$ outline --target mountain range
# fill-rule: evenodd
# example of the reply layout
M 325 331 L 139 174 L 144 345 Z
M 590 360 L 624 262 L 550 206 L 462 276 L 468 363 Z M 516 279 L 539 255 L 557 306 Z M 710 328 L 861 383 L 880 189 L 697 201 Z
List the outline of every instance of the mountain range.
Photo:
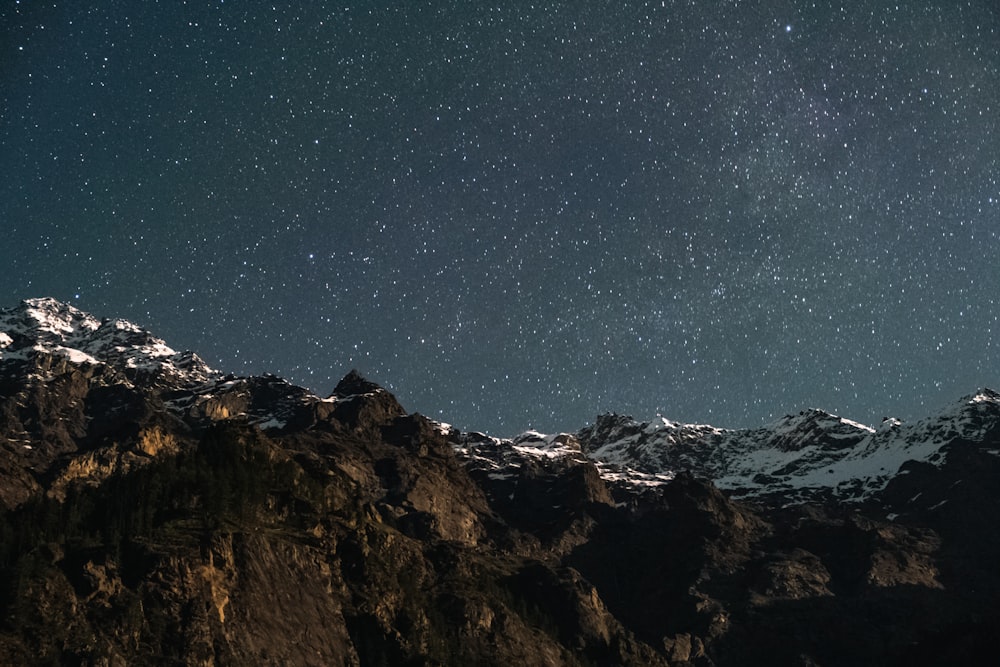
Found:
M 529 431 L 510 439 L 468 432 L 405 410 L 391 393 L 351 370 L 327 397 L 272 376 L 240 377 L 217 372 L 193 352 L 177 352 L 151 333 L 125 320 L 97 318 L 57 300 L 39 297 L 0 313 L 0 664 L 173 665 L 785 665 L 982 664 L 994 655 L 1000 607 L 1000 532 L 993 521 L 1000 507 L 1000 395 L 983 387 L 913 424 L 888 418 L 874 428 L 814 408 L 755 429 L 726 429 L 605 413 L 573 433 L 545 434 Z

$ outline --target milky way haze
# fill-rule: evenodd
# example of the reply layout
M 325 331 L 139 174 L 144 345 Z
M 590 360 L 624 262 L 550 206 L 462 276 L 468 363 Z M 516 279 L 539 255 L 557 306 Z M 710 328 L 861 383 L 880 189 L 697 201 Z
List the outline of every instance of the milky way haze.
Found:
M 394 391 L 406 407 L 469 428 L 507 435 L 526 429 L 575 430 L 605 410 L 728 426 L 750 426 L 813 405 L 871 424 L 888 414 L 908 418 L 997 380 L 1000 277 L 1000 11 L 995 2 L 805 2 L 475 3 L 466 2 L 342 3 L 160 2 L 7 2 L 0 11 L 0 216 L 2 222 L 0 306 L 38 295 L 69 300 L 88 312 L 134 320 L 178 348 L 193 349 L 219 369 L 245 374 L 275 373 L 325 394 L 352 366 Z

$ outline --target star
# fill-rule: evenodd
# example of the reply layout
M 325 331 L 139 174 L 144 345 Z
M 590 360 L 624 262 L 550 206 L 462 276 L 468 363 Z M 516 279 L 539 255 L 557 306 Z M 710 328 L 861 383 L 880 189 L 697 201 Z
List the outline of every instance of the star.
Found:
M 806 407 L 819 407 L 868 424 L 890 414 L 907 419 L 997 380 L 996 260 L 998 256 L 996 155 L 1000 153 L 1000 67 L 992 8 L 918 0 L 875 15 L 859 0 L 765 19 L 752 6 L 718 7 L 677 2 L 611 8 L 553 3 L 486 7 L 456 1 L 378 9 L 247 3 L 163 4 L 140 11 L 27 3 L 0 8 L 0 44 L 10 44 L 1 90 L 9 114 L 0 136 L 0 216 L 5 226 L 0 306 L 37 296 L 61 297 L 96 315 L 132 319 L 179 349 L 193 349 L 214 367 L 238 373 L 273 373 L 325 395 L 353 367 L 395 392 L 405 406 L 462 427 L 507 436 L 527 429 L 576 430 L 604 410 L 735 427 L 754 426 Z

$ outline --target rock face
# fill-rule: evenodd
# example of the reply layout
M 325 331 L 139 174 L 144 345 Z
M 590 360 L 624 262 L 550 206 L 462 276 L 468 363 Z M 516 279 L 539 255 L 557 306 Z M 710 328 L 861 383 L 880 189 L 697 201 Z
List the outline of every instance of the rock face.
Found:
M 913 426 L 889 420 L 876 430 L 817 410 L 789 416 L 763 429 L 736 431 L 607 415 L 575 434 L 527 433 L 509 441 L 463 432 L 407 412 L 390 393 L 352 371 L 325 399 L 273 376 L 241 378 L 216 373 L 191 353 L 177 353 L 140 327 L 118 320 L 101 321 L 54 300 L 37 298 L 0 314 L 0 664 L 175 665 L 800 665 L 982 664 L 999 629 L 1000 556 L 1000 396 L 983 389 Z

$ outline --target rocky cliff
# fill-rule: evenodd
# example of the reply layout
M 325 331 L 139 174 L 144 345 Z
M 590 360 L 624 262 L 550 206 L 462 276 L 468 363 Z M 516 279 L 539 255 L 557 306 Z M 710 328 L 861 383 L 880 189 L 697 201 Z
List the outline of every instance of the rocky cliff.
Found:
M 575 434 L 526 434 L 509 441 L 457 430 L 406 411 L 390 393 L 352 372 L 325 398 L 274 377 L 226 377 L 126 321 L 97 319 L 53 300 L 36 298 L 0 314 L 0 665 L 801 665 L 982 664 L 1000 627 L 1000 533 L 993 518 L 1000 513 L 1000 397 L 984 389 L 911 426 L 889 420 L 876 430 L 818 411 L 792 415 L 763 429 L 736 431 L 607 415 Z

